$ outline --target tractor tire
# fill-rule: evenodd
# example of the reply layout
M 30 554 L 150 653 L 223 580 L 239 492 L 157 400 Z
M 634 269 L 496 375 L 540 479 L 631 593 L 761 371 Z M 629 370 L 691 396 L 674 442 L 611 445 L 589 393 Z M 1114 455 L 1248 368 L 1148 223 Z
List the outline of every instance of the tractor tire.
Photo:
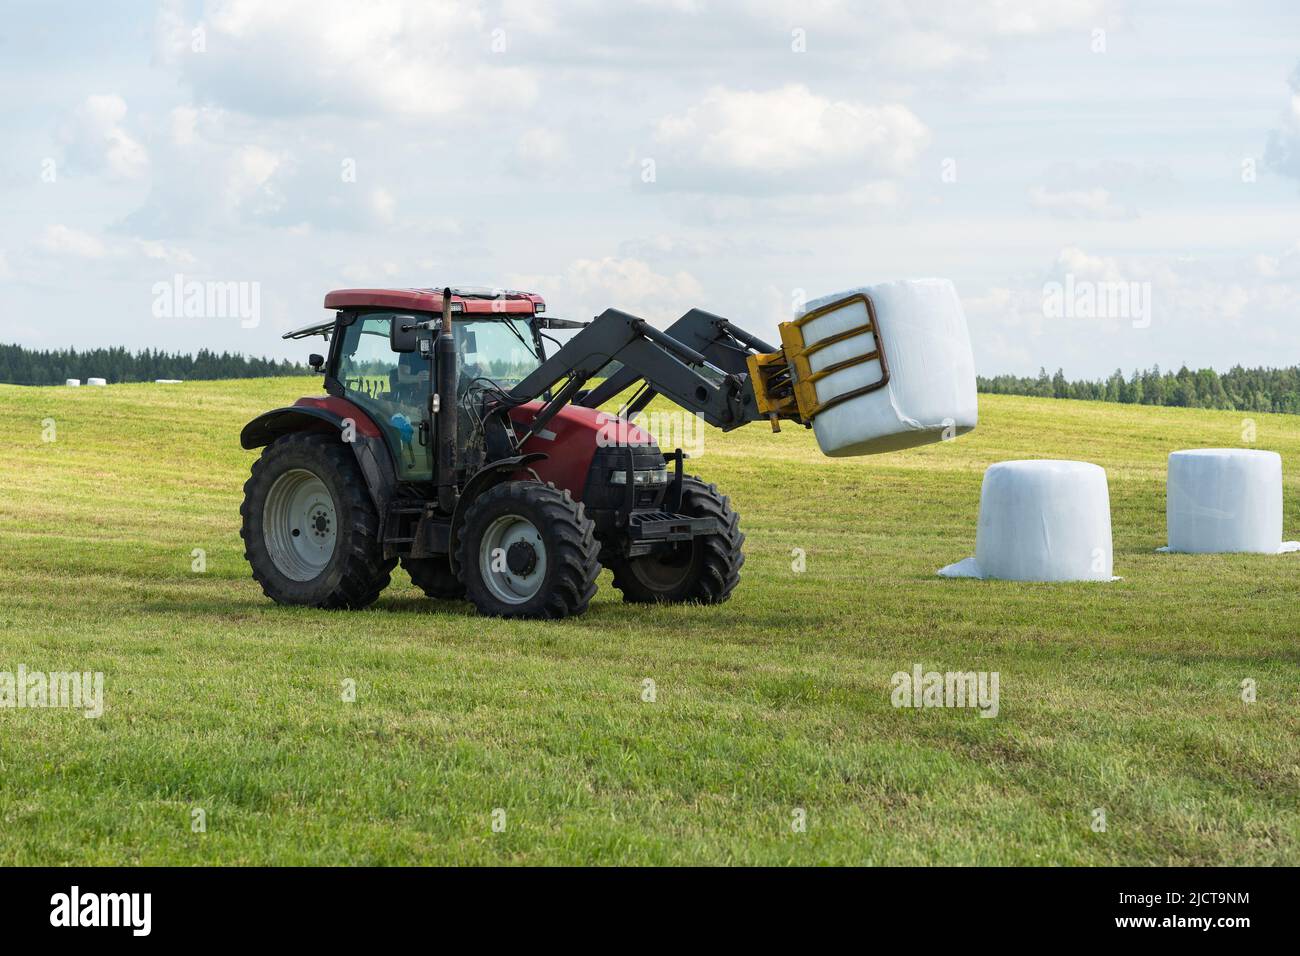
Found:
M 744 561 L 742 547 L 745 537 L 739 527 L 739 515 L 731 509 L 728 497 L 720 493 L 715 485 L 705 483 L 696 476 L 683 476 L 681 513 L 694 518 L 715 517 L 723 527 L 721 531 L 669 546 L 660 552 L 633 558 L 609 554 L 610 548 L 601 553 L 603 562 L 612 571 L 614 586 L 622 591 L 625 603 L 683 603 L 720 604 L 727 600 L 739 581 L 739 573 Z
M 465 586 L 451 569 L 449 557 L 445 554 L 433 557 L 423 558 L 413 558 L 405 557 L 400 560 L 401 565 L 408 573 L 413 584 L 420 588 L 429 598 L 445 600 L 460 600 L 465 598 Z
M 600 568 L 594 522 L 587 518 L 583 506 L 552 484 L 527 480 L 504 482 L 489 488 L 470 504 L 458 534 L 457 563 L 469 599 L 482 614 L 498 617 L 559 619 L 583 613 L 595 593 Z
M 268 445 L 253 465 L 241 510 L 245 556 L 265 594 L 277 603 L 328 608 L 361 608 L 373 603 L 388 584 L 396 559 L 384 559 L 379 534 L 379 518 L 351 450 L 331 434 L 301 432 L 284 435 Z

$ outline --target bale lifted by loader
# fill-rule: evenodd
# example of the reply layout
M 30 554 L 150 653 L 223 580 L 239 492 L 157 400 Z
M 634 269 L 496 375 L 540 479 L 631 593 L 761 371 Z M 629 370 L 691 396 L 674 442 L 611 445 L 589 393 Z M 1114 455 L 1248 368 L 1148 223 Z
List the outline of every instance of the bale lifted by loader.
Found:
M 738 515 L 718 488 L 685 471 L 682 449 L 665 452 L 633 420 L 658 393 L 724 431 L 755 421 L 810 423 L 818 408 L 796 322 L 782 328 L 783 349 L 776 349 L 719 316 L 694 308 L 664 332 L 633 315 L 610 308 L 588 323 L 547 317 L 542 297 L 529 293 L 447 288 L 440 290 L 344 290 L 328 293 L 324 303 L 336 316 L 285 335 L 285 339 L 324 335 L 330 342 L 327 356 L 311 355 L 312 368 L 323 373 L 326 395 L 267 412 L 247 424 L 240 438 L 245 449 L 264 448 L 246 484 L 241 533 L 254 577 L 275 602 L 331 608 L 362 608 L 377 599 L 398 562 L 431 598 L 468 598 L 483 615 L 558 619 L 583 612 L 594 594 L 600 567 L 608 567 L 626 602 L 722 603 L 735 588 L 744 559 Z M 580 331 L 547 358 L 543 342 L 559 329 Z M 603 404 L 640 385 L 618 416 L 596 411 Z M 877 336 L 875 352 L 850 361 L 878 361 L 882 387 L 888 375 Z M 586 383 L 604 372 L 608 377 L 589 390 Z

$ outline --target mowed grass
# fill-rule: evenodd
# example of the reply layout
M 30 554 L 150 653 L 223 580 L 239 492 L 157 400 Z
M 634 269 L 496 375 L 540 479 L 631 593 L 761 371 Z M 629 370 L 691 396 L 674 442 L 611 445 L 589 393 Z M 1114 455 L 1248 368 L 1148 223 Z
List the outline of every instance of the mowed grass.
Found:
M 357 613 L 275 607 L 250 579 L 238 534 L 241 488 L 255 455 L 239 449 L 239 428 L 258 412 L 319 391 L 314 379 L 63 388 L 0 387 L 0 422 L 10 442 L 0 467 L 0 669 L 104 671 L 106 711 L 97 721 L 66 710 L 0 709 L 0 864 L 677 864 L 1297 864 L 1300 855 L 1300 556 L 1163 556 L 1165 455 L 1175 448 L 1242 444 L 1242 414 L 982 396 L 980 428 L 955 442 L 873 458 L 827 460 L 804 429 L 711 431 L 694 469 L 730 494 L 748 538 L 743 579 L 731 602 L 717 608 L 624 606 L 607 575 L 587 615 L 564 622 L 514 623 L 478 618 L 465 603 L 427 601 L 399 570 L 378 605 Z M 1108 469 L 1117 583 L 1044 585 L 937 579 L 935 569 L 973 553 L 981 474 L 990 462 L 1021 457 L 1079 457 Z M 919 663 L 927 670 L 999 671 L 1001 713 L 891 707 L 890 675 Z M 1289 537 L 1300 537 L 1300 418 L 1255 414 L 1256 446 L 1283 453 Z M 1242 702 L 1244 679 L 1257 682 L 1257 703 Z M 194 548 L 206 551 L 207 572 L 192 571 Z M 206 833 L 192 833 L 193 810 L 206 813 Z M 806 552 L 806 572 L 792 571 L 793 549 Z M 43 442 L 43 419 L 53 419 L 58 440 Z M 1094 808 L 1105 810 L 1106 832 L 1092 830 Z M 356 702 L 342 701 L 344 680 L 356 681 Z M 791 828 L 797 808 L 806 812 L 806 831 Z

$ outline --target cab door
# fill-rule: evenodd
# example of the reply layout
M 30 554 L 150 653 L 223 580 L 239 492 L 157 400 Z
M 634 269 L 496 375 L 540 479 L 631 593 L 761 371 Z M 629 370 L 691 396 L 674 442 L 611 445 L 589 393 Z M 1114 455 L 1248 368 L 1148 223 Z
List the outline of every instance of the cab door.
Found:
M 396 316 L 407 322 L 415 322 L 417 317 L 402 313 L 369 312 L 356 314 L 340 336 L 336 378 L 343 388 L 345 397 L 369 413 L 384 434 L 394 454 L 394 462 L 399 479 L 406 481 L 432 481 L 432 454 L 428 413 L 432 374 L 429 359 L 422 350 L 411 353 L 394 353 L 390 346 L 391 325 Z

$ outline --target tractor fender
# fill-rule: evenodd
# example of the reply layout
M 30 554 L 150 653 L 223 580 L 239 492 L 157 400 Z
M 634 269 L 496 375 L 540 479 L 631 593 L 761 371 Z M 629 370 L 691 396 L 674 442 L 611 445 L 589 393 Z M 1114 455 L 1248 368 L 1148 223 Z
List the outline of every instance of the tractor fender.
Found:
M 250 421 L 241 431 L 241 446 L 249 450 L 267 445 L 283 435 L 303 431 L 336 432 L 353 451 L 382 524 L 386 518 L 390 499 L 397 480 L 390 452 L 383 434 L 367 414 L 352 403 L 340 398 L 302 398 L 295 405 L 271 410 Z
M 547 458 L 546 453 L 532 453 L 501 459 L 491 463 L 478 470 L 466 483 L 459 496 L 452 515 L 449 557 L 453 573 L 458 572 L 456 561 L 459 533 L 464 514 L 475 498 L 487 489 L 510 479 L 512 475 L 521 470 L 526 469 L 533 463 Z
M 321 398 L 301 398 L 295 405 L 271 410 L 260 415 L 245 425 L 241 433 L 241 446 L 249 450 L 266 445 L 285 434 L 304 430 L 341 431 L 351 422 L 357 435 L 379 438 L 382 434 L 371 418 L 355 404 L 336 397 Z

